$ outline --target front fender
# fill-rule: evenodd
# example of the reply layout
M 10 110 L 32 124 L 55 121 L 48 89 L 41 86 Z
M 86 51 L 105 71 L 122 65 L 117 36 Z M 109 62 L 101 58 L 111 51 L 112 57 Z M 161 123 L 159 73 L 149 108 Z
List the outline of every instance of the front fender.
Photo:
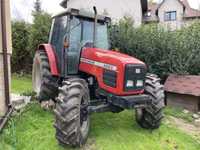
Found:
M 46 52 L 49 62 L 51 74 L 54 76 L 59 76 L 59 72 L 58 68 L 56 55 L 53 47 L 51 44 L 43 44 L 39 45 L 39 46 L 37 50 L 44 50 Z

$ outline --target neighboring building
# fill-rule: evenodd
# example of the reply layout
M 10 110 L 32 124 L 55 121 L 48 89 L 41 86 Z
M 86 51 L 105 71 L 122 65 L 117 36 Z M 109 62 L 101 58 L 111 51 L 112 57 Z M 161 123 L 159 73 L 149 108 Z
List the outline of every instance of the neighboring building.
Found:
M 145 16 L 145 21 L 146 23 L 151 22 L 158 22 L 163 25 L 166 26 L 170 27 L 172 29 L 178 29 L 182 27 L 191 23 L 191 21 L 194 21 L 194 19 L 200 18 L 200 11 L 195 9 L 191 8 L 187 0 L 164 0 L 159 4 L 153 3 L 149 3 L 148 6 L 148 10 Z
M 127 15 L 133 18 L 134 21 L 136 26 L 142 25 L 141 24 L 143 20 L 143 15 L 147 10 L 147 0 L 105 0 L 64 0 L 62 3 L 68 8 L 84 9 L 88 10 L 93 11 L 93 6 L 96 6 L 99 14 L 102 14 L 110 16 L 113 20 L 118 20 L 122 18 Z
M 8 51 L 7 55 L 8 59 L 8 67 L 10 71 L 10 64 L 11 46 L 11 29 L 10 12 L 10 1 L 8 0 L 1 0 L 0 3 L 0 120 L 1 122 L 1 117 L 4 116 L 7 110 L 6 102 L 5 97 L 5 91 L 4 82 L 5 84 L 4 75 L 4 66 L 5 68 L 3 61 L 3 41 L 6 41 L 7 45 L 6 48 L 7 46 Z M 6 32 L 7 34 L 7 39 L 3 39 L 2 30 L 3 24 L 5 24 L 6 28 L 5 34 Z M 7 20 L 4 22 L 2 22 L 2 18 L 4 18 Z M 4 12 L 2 8 L 5 6 L 5 10 Z M 5 5 L 1 5 L 3 4 L 3 1 Z
M 200 76 L 195 76 L 177 75 L 170 75 L 166 81 L 164 87 L 166 94 L 165 93 L 166 98 L 166 102 L 168 106 L 179 107 L 190 110 L 191 111 L 196 112 L 200 111 Z

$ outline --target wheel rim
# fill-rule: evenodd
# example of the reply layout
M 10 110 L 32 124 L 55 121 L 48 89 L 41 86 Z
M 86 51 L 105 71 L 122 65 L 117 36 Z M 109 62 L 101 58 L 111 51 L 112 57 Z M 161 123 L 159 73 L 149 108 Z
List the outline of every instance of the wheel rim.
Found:
M 41 87 L 42 80 L 41 77 L 40 67 L 39 63 L 35 63 L 34 68 L 33 82 L 33 86 L 35 93 L 36 91 L 37 97 L 39 95 Z
M 143 109 L 141 108 L 137 108 L 136 111 L 136 118 L 137 120 L 141 120 L 143 115 Z

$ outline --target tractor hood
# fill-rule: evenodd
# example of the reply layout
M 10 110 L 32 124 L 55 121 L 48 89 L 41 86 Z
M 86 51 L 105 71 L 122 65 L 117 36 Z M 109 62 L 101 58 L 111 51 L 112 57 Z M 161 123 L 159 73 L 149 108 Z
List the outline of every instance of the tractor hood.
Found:
M 101 49 L 97 48 L 84 48 L 82 52 L 81 59 L 89 62 L 90 63 L 104 63 L 106 65 L 111 65 L 117 69 L 111 69 L 113 70 L 117 70 L 120 68 L 118 67 L 123 67 L 127 64 L 136 64 L 145 65 L 145 63 L 135 58 L 125 54 L 123 54 L 119 52 L 108 50 Z
M 125 95 L 142 94 L 144 90 L 143 89 L 143 88 L 139 89 L 135 89 L 130 91 L 125 91 L 124 86 L 129 76 L 130 79 L 131 77 L 131 82 L 134 77 L 134 71 L 136 71 L 136 67 L 140 72 L 140 79 L 143 80 L 145 75 L 146 65 L 141 61 L 133 57 L 123 54 L 119 52 L 109 50 L 105 50 L 96 48 L 83 48 L 81 55 L 79 67 L 79 70 L 90 75 L 92 75 L 97 79 L 99 87 L 113 94 L 118 95 Z

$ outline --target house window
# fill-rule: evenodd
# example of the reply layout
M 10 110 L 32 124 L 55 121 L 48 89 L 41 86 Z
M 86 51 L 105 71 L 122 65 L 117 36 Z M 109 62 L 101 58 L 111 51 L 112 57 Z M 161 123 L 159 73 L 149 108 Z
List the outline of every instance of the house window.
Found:
M 165 17 L 165 21 L 175 21 L 176 19 L 176 15 L 177 17 L 176 12 L 177 11 L 172 11 L 168 12 L 165 12 L 165 16 L 163 17 Z

